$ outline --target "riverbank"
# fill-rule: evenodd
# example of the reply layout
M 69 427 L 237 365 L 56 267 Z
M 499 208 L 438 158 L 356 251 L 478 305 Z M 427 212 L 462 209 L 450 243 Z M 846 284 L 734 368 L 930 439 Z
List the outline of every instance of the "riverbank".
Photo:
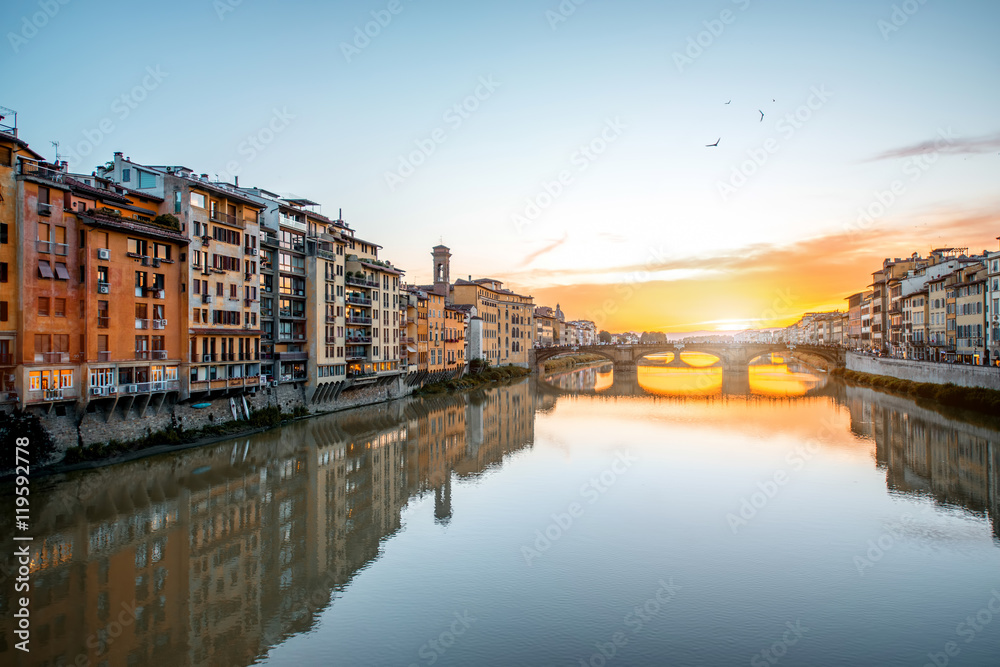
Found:
M 952 384 L 940 384 L 924 382 L 917 382 L 889 376 L 872 374 L 845 369 L 835 369 L 831 374 L 848 382 L 886 392 L 932 401 L 944 406 L 969 410 L 993 416 L 1000 414 L 1000 391 L 979 387 L 962 387 Z
M 428 384 L 414 391 L 413 395 L 439 394 L 476 388 L 487 385 L 524 377 L 530 375 L 530 370 L 516 366 L 509 365 L 492 368 L 488 368 L 477 373 L 469 373 L 458 379 L 452 379 Z
M 562 370 L 573 369 L 577 367 L 598 362 L 611 362 L 608 358 L 601 355 L 593 354 L 580 354 L 562 357 L 543 362 L 542 365 L 546 374 Z

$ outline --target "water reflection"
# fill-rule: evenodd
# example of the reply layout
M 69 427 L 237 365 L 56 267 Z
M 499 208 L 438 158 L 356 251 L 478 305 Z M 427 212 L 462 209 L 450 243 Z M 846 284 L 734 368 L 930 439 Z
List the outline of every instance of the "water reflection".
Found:
M 67 665 L 88 659 L 90 665 L 247 665 L 286 638 L 309 629 L 356 573 L 379 557 L 381 541 L 400 528 L 400 513 L 410 498 L 434 494 L 434 521 L 445 525 L 452 519 L 451 479 L 476 477 L 503 462 L 505 455 L 532 445 L 535 406 L 529 383 L 456 397 L 399 402 L 301 422 L 238 442 L 192 450 L 36 483 L 33 489 L 32 596 L 32 654 L 13 650 L 15 626 L 11 618 L 12 578 L 4 583 L 1 655 L 7 664 Z M 16 570 L 11 548 L 4 553 L 6 572 Z M 11 524 L 0 526 L 11 535 Z
M 387 537 L 405 533 L 401 518 L 414 498 L 425 498 L 434 505 L 425 523 L 449 531 L 464 509 L 452 493 L 455 486 L 512 466 L 510 455 L 533 448 L 537 420 L 561 439 L 560 455 L 584 458 L 594 405 L 611 405 L 617 415 L 615 439 L 656 420 L 673 420 L 680 439 L 694 423 L 706 430 L 690 445 L 655 439 L 642 443 L 675 463 L 698 455 L 728 460 L 753 456 L 732 434 L 751 431 L 755 442 L 803 442 L 815 434 L 816 424 L 831 418 L 841 432 L 825 446 L 840 465 L 884 472 L 887 491 L 966 513 L 971 521 L 989 521 L 1000 546 L 1000 454 L 997 431 L 942 415 L 907 400 L 841 384 L 797 366 L 767 360 L 750 370 L 751 393 L 734 396 L 713 382 L 713 395 L 668 378 L 714 377 L 721 369 L 641 368 L 638 373 L 616 375 L 605 365 L 467 395 L 405 401 L 304 421 L 252 438 L 33 483 L 32 602 L 32 654 L 13 651 L 12 576 L 2 583 L 2 654 L 5 664 L 74 664 L 81 654 L 92 665 L 249 665 L 292 637 L 316 627 L 323 612 L 336 606 L 360 573 L 381 559 Z M 658 563 L 662 549 L 675 548 L 675 561 L 705 559 L 683 540 L 657 541 L 652 532 L 647 563 L 639 555 L 633 569 L 641 572 Z M 687 529 L 706 536 L 709 557 L 722 559 L 734 545 L 727 529 L 720 540 L 700 518 Z M 459 558 L 487 562 L 490 556 L 474 549 L 502 526 L 494 523 L 470 540 L 458 542 Z M 547 484 L 530 475 L 495 492 L 511 502 L 510 524 L 519 523 L 514 501 L 527 485 Z M 546 581 L 534 578 L 511 594 L 512 604 L 536 604 L 529 592 Z M 846 543 L 864 545 L 869 535 L 845 518 Z M 621 524 L 614 511 L 603 524 L 597 509 L 578 530 Z M 628 482 L 614 489 L 618 497 L 663 485 Z M 668 535 L 691 516 L 658 518 Z M 829 513 L 829 494 L 803 512 Z M 816 554 L 827 548 L 828 536 L 816 528 Z M 398 561 L 381 575 L 411 576 Z M 714 618 L 718 608 L 692 615 L 693 622 Z M 850 558 L 857 547 L 848 546 L 843 565 L 854 578 Z M 716 502 L 722 491 L 705 494 L 698 506 Z M 8 548 L 1 565 L 11 573 L 15 564 Z M 339 646 L 335 630 L 324 628 L 331 648 Z M 597 392 L 601 399 L 569 395 L 565 391 Z M 708 475 L 694 485 L 717 483 L 713 467 Z M 517 543 L 506 546 L 522 570 Z M 767 553 L 782 550 L 782 545 L 763 540 Z M 11 535 L 10 517 L 4 515 L 0 528 Z M 366 664 L 355 654 L 344 664 Z M 740 561 L 768 563 L 763 556 Z

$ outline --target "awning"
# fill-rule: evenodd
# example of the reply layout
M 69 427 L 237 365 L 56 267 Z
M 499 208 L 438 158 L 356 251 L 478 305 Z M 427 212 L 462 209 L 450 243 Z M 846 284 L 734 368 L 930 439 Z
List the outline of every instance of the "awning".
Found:
M 54 277 L 51 269 L 50 264 L 47 260 L 39 260 L 38 265 L 38 269 L 41 277 L 50 279 Z
M 65 263 L 56 263 L 55 267 L 56 269 L 56 275 L 58 279 L 63 280 L 69 280 L 69 275 Z

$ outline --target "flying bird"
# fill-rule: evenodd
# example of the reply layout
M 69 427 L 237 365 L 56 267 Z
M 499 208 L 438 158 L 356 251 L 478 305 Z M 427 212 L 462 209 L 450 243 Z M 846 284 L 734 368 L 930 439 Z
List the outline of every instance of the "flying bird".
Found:
M 759 112 L 761 116 L 760 122 L 762 122 L 764 118 L 764 114 L 760 109 Z
M 730 100 L 725 103 L 727 105 L 729 105 L 731 102 L 731 100 Z
M 706 147 L 716 147 L 718 146 L 721 139 L 721 136 L 715 143 L 706 145 Z

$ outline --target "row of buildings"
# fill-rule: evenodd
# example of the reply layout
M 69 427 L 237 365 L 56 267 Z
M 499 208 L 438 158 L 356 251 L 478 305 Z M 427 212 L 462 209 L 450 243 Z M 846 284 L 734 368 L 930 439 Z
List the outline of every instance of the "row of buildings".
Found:
M 321 214 L 318 202 L 215 180 L 181 165 L 148 165 L 119 153 L 91 174 L 72 173 L 65 162 L 48 162 L 17 136 L 17 127 L 0 125 L 0 405 L 85 408 L 95 402 L 117 403 L 123 397 L 161 404 L 245 393 L 288 384 L 303 390 L 305 401 L 328 400 L 348 388 L 394 379 L 462 373 L 471 360 L 528 367 L 530 350 L 543 345 L 591 345 L 597 340 L 594 322 L 567 321 L 559 308 L 536 307 L 532 297 L 507 289 L 499 279 L 450 279 L 450 249 L 442 245 L 433 248 L 433 284 L 407 285 L 404 271 L 380 255 L 383 246 L 358 234 L 339 214 L 336 219 Z
M 906 359 L 986 365 L 1000 365 L 1000 251 L 969 254 L 968 248 L 937 248 L 924 257 L 916 253 L 908 258 L 884 259 L 881 269 L 872 273 L 872 282 L 867 289 L 848 296 L 846 312 L 810 313 L 780 334 L 786 341 L 794 343 L 844 346 L 853 350 Z

